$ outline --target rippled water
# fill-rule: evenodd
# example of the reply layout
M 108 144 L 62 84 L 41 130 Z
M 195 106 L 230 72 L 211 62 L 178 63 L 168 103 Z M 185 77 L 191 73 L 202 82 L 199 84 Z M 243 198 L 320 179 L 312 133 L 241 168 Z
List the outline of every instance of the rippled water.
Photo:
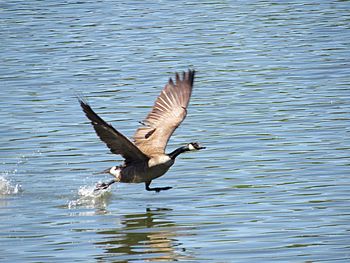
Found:
M 0 219 L 0 262 L 133 262 L 156 261 L 231 262 L 347 262 L 350 258 L 350 161 L 349 118 L 350 108 L 350 36 L 349 1 L 143 1 L 138 2 L 100 1 L 2 1 L 0 5 L 0 133 Z M 200 141 L 208 148 L 204 151 L 184 154 L 165 176 L 152 182 L 154 186 L 173 186 L 173 190 L 157 193 L 146 192 L 143 185 L 120 184 L 102 193 L 93 193 L 95 182 L 111 179 L 97 172 L 120 162 L 122 158 L 111 155 L 94 133 L 77 102 L 76 95 L 84 95 L 98 113 L 126 135 L 131 136 L 169 77 L 190 67 L 198 72 L 187 119 L 173 136 L 168 149 L 173 149 L 191 141 Z

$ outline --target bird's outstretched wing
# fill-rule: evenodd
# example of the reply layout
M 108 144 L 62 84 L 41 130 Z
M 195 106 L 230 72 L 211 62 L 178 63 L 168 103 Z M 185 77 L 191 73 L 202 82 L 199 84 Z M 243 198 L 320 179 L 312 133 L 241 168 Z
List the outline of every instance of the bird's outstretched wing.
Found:
M 147 156 L 164 153 L 168 141 L 171 136 L 177 127 L 179 126 L 186 116 L 187 112 L 187 108 L 191 96 L 195 73 L 194 69 L 187 72 L 183 72 L 182 77 L 177 73 L 176 74 L 175 84 L 171 78 L 170 78 L 168 82 L 157 99 L 151 111 L 142 123 L 144 125 L 137 129 L 134 138 L 135 145 Z
M 148 160 L 148 157 L 139 150 L 137 146 L 126 137 L 115 129 L 109 124 L 107 123 L 93 111 L 89 104 L 80 99 L 79 100 L 80 104 L 87 117 L 91 122 L 96 132 L 99 137 L 108 147 L 112 153 L 121 155 L 125 160 L 126 163 L 131 163 L 129 162 Z

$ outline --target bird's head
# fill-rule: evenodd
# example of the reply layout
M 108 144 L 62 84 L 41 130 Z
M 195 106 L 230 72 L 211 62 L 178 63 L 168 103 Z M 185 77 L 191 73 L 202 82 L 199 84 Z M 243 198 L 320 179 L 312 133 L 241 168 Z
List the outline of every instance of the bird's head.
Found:
M 207 147 L 204 147 L 197 142 L 192 142 L 188 144 L 187 143 L 187 147 L 189 151 L 192 151 L 204 149 Z

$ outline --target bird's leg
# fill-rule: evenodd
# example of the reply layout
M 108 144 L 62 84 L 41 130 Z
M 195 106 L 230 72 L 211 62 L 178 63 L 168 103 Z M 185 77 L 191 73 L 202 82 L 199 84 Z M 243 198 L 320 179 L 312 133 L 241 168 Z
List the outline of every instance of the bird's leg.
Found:
M 116 182 L 116 180 L 114 179 L 106 183 L 101 183 L 97 184 L 95 189 L 94 190 L 94 191 L 98 191 L 103 189 L 107 189 L 110 185 Z
M 159 187 L 151 188 L 149 187 L 151 183 L 151 181 L 149 182 L 145 182 L 145 189 L 148 191 L 152 191 L 159 192 L 163 190 L 168 190 L 172 188 L 173 187 Z

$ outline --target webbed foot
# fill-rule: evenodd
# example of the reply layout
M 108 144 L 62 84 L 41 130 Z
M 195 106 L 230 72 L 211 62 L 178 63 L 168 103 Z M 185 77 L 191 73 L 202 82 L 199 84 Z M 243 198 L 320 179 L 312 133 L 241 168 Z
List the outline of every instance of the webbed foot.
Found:
M 172 187 L 159 187 L 151 188 L 149 187 L 151 183 L 152 182 L 146 182 L 145 185 L 145 189 L 148 191 L 154 191 L 158 193 L 161 191 L 172 189 Z
M 111 180 L 110 182 L 105 183 L 101 183 L 97 184 L 94 190 L 94 192 L 101 190 L 107 189 L 110 185 L 116 182 L 115 180 Z

